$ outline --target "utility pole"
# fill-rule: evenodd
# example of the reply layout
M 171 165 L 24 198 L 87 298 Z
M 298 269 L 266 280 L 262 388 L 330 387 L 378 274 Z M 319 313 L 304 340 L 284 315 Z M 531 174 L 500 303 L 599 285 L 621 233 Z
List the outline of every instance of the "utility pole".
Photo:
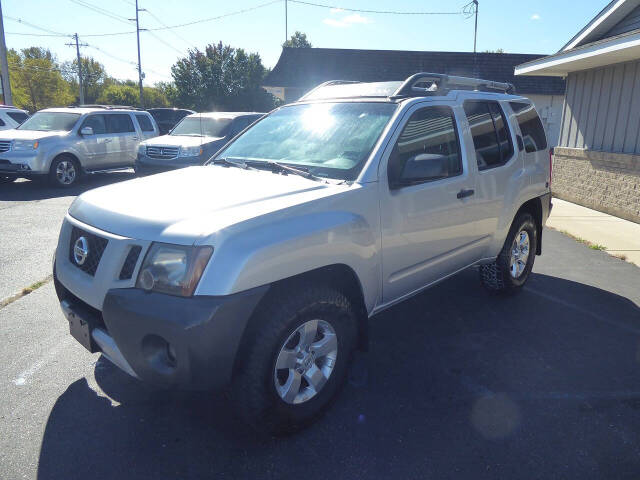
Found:
M 473 0 L 473 4 L 475 5 L 475 20 L 474 39 L 474 55 L 476 52 L 477 32 L 478 12 L 478 0 Z
M 65 45 L 70 46 L 75 46 L 76 48 L 78 69 L 79 94 L 79 104 L 82 105 L 85 103 L 84 99 L 84 95 L 82 73 L 82 66 L 81 62 L 80 49 L 79 51 L 80 46 L 89 46 L 86 44 L 79 44 L 79 38 L 76 32 L 73 37 L 76 43 L 69 43 Z
M 13 105 L 12 99 L 10 82 L 6 47 L 3 23 L 2 11 L 2 7 L 0 2 L 0 67 L 1 83 L 4 105 Z
M 136 24 L 137 42 L 138 67 L 139 81 L 139 99 L 140 107 L 144 109 L 143 88 L 143 83 L 142 85 L 143 76 L 141 64 L 140 41 L 140 37 L 139 16 L 139 12 L 146 10 L 138 8 L 138 0 L 135 0 L 136 13 L 135 20 Z
M 289 41 L 288 40 L 288 4 L 287 0 L 284 0 L 285 8 L 285 42 Z

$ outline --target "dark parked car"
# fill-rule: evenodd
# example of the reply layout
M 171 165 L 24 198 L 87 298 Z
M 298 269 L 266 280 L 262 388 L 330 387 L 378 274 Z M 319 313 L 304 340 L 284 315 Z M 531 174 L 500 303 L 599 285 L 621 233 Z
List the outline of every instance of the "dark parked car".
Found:
M 194 111 L 186 109 L 170 108 L 153 108 L 147 110 L 153 117 L 158 125 L 160 131 L 160 135 L 165 135 L 186 116 L 195 113 Z
M 185 117 L 171 131 L 168 135 L 163 135 L 140 143 L 135 168 L 137 173 L 144 175 L 184 167 L 203 164 L 230 140 L 245 128 L 265 114 L 255 112 L 212 112 L 208 113 L 196 113 Z

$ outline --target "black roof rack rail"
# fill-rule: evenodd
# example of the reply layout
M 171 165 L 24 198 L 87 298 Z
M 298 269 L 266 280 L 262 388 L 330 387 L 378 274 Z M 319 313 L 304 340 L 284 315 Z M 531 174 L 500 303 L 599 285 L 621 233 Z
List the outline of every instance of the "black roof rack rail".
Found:
M 331 80 L 322 83 L 303 95 L 298 101 L 302 101 L 309 96 L 314 92 L 324 87 L 336 85 L 349 84 L 362 83 L 361 81 L 347 80 Z
M 140 108 L 132 106 L 122 105 L 115 105 L 93 104 L 81 104 L 79 105 L 71 105 L 67 108 L 100 108 L 108 110 L 115 109 L 119 109 L 144 110 Z
M 496 92 L 502 92 L 508 94 L 515 94 L 515 87 L 512 83 L 500 82 L 469 77 L 455 76 L 435 73 L 421 72 L 413 75 L 406 79 L 390 98 L 394 99 L 408 97 L 416 97 L 434 95 L 445 95 L 451 90 L 466 90 Z

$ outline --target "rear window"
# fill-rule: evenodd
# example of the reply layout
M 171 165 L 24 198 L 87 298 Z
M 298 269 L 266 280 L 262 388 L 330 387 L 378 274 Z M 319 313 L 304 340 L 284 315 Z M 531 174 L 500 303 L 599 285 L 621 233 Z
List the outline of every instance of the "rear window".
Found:
M 26 113 L 22 112 L 7 112 L 7 115 L 15 121 L 20 124 L 24 122 L 29 117 Z
M 546 137 L 543 125 L 533 105 L 525 102 L 509 102 L 510 105 L 516 116 L 522 135 L 525 151 L 529 153 L 547 149 L 547 144 Z
M 143 114 L 137 114 L 136 117 L 140 126 L 142 131 L 149 132 L 153 132 L 154 128 L 152 123 L 148 116 Z
M 502 166 L 511 158 L 514 153 L 510 135 L 505 121 L 505 117 L 498 103 L 491 101 L 474 101 L 464 101 L 464 108 L 470 127 L 475 149 L 478 169 L 483 170 Z
M 128 114 L 109 114 L 105 115 L 106 119 L 107 133 L 121 133 L 136 132 L 131 118 Z

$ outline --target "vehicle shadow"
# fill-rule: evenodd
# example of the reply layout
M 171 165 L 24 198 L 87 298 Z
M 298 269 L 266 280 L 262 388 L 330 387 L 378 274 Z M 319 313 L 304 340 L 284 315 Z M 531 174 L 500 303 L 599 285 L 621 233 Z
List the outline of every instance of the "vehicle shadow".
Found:
M 74 382 L 58 399 L 49 416 L 41 446 L 38 479 L 109 478 L 219 478 L 489 478 L 620 478 L 631 477 L 640 470 L 640 346 L 640 309 L 628 299 L 594 287 L 546 275 L 534 274 L 522 294 L 507 298 L 488 295 L 478 287 L 476 271 L 466 271 L 371 320 L 369 353 L 359 355 L 343 393 L 322 420 L 294 436 L 275 439 L 258 435 L 235 419 L 228 401 L 220 394 L 162 391 L 140 384 L 102 358 L 94 368 L 98 394 L 82 379 Z
M 77 185 L 69 188 L 58 188 L 48 185 L 46 181 L 42 180 L 19 180 L 15 182 L 6 184 L 0 184 L 0 201 L 25 201 L 42 200 L 61 197 L 76 196 L 88 190 L 114 183 L 135 178 L 133 170 L 129 172 L 120 172 L 98 173 L 89 175 L 85 175 Z

